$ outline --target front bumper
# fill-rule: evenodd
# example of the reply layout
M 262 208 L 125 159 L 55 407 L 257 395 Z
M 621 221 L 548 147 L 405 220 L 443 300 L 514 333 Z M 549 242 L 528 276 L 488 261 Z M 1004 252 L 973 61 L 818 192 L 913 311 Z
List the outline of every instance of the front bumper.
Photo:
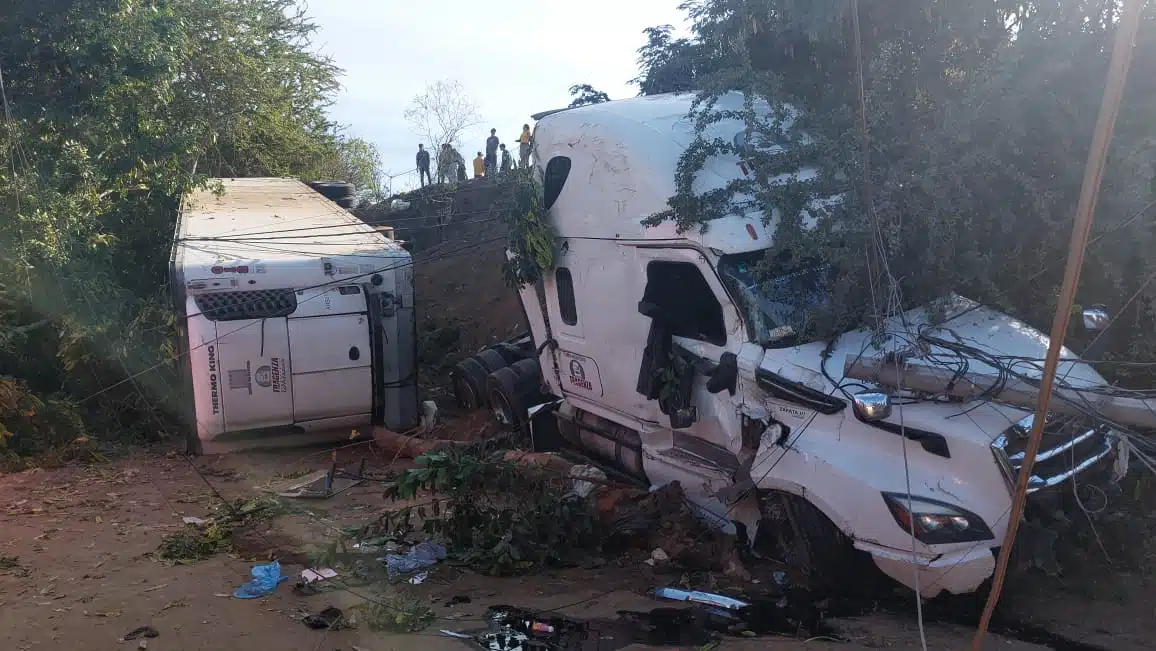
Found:
M 966 594 L 974 592 L 994 573 L 996 562 L 992 547 L 982 545 L 955 552 L 930 557 L 872 544 L 856 542 L 855 547 L 870 554 L 877 567 L 893 580 L 919 593 L 924 599 L 931 599 L 945 591 L 951 594 Z

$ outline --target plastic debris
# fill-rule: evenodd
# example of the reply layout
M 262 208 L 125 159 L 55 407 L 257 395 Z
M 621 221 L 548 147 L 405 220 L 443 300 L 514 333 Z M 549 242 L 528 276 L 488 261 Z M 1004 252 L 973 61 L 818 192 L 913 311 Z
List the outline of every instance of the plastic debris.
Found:
M 782 588 L 786 588 L 790 586 L 790 582 L 788 578 L 786 573 L 781 571 L 775 571 L 772 576 L 774 584 Z
M 304 569 L 301 573 L 302 580 L 307 584 L 313 582 L 336 577 L 338 573 L 334 570 L 329 568 L 321 568 L 317 569 Z
M 139 639 L 142 638 L 154 638 L 159 637 L 159 632 L 150 626 L 141 626 L 131 631 L 119 639 L 121 642 Z
M 409 579 L 409 583 L 415 585 L 421 585 L 428 577 L 428 571 L 422 571 Z
M 244 599 L 253 599 L 263 597 L 274 591 L 279 584 L 289 578 L 281 575 L 281 569 L 278 560 L 267 564 L 253 566 L 251 570 L 253 579 L 247 583 L 240 586 L 233 594 L 233 598 Z
M 686 601 L 724 608 L 730 610 L 738 610 L 750 606 L 748 602 L 718 594 L 696 591 L 691 591 L 670 587 L 663 587 L 654 589 L 653 594 L 656 598 L 667 599 L 677 601 Z
M 437 422 L 438 407 L 435 401 L 424 401 L 421 406 L 422 412 L 420 425 L 422 430 L 430 430 Z
M 208 520 L 196 517 L 190 516 L 186 516 L 182 518 L 184 524 L 197 525 L 203 525 L 208 523 Z
M 429 541 L 425 541 L 414 545 L 406 555 L 394 554 L 388 554 L 379 561 L 386 563 L 389 578 L 395 578 L 401 574 L 408 574 L 433 565 L 446 557 L 447 553 L 445 547 L 441 544 Z
M 317 613 L 306 616 L 302 621 L 306 626 L 314 630 L 331 629 L 340 628 L 344 615 L 340 609 L 333 607 L 328 607 Z
M 589 496 L 598 485 L 589 481 L 582 481 L 586 478 L 607 481 L 607 475 L 600 469 L 591 465 L 576 465 L 571 468 L 569 472 L 569 476 L 574 479 L 573 489 L 573 493 L 580 498 L 585 498 Z

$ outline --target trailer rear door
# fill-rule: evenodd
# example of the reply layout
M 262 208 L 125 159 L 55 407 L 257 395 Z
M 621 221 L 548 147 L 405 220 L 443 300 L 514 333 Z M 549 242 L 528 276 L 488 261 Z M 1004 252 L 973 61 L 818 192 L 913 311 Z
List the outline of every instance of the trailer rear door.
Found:
M 319 315 L 288 318 L 288 336 L 292 357 L 293 419 L 298 423 L 329 418 L 364 414 L 368 416 L 372 410 L 372 355 L 370 345 L 370 329 L 363 293 L 345 295 L 334 292 L 335 296 L 323 297 L 309 303 L 330 308 L 318 310 Z

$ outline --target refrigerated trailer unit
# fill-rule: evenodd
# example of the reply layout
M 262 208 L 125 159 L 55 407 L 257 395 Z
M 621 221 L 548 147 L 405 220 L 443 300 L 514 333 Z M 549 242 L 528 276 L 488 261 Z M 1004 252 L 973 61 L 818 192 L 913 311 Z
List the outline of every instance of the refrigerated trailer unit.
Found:
M 175 309 L 180 317 L 179 346 L 187 392 L 187 435 L 191 452 L 202 452 L 208 444 L 251 446 L 299 444 L 328 435 L 350 436 L 350 429 L 377 423 L 401 431 L 417 423 L 416 342 L 412 259 L 399 243 L 383 235 L 301 181 L 282 178 L 215 179 L 182 199 L 170 263 L 170 280 Z

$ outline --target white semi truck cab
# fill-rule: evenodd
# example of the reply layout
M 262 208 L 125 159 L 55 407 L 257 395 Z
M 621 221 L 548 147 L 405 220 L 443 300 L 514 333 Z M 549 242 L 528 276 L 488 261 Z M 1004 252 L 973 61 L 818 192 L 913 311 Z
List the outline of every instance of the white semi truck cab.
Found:
M 416 342 L 412 259 L 407 251 L 302 181 L 280 178 L 217 179 L 184 197 L 176 229 L 170 267 L 170 282 L 180 327 L 179 344 L 188 394 L 192 397 L 187 416 L 190 452 L 251 446 L 301 445 L 325 435 L 350 437 L 350 429 L 376 423 L 402 431 L 417 423 Z
M 742 534 L 755 550 L 769 544 L 817 579 L 845 576 L 867 554 L 885 574 L 928 597 L 976 592 L 992 574 L 1008 521 L 1014 478 L 1022 459 L 1030 412 L 994 401 L 967 404 L 899 399 L 843 376 L 847 357 L 880 357 L 899 346 L 865 332 L 847 332 L 832 342 L 795 338 L 798 320 L 821 287 L 803 274 L 769 279 L 755 272 L 775 234 L 758 213 L 718 216 L 702 231 L 679 232 L 671 222 L 647 228 L 642 220 L 669 207 L 680 157 L 696 136 L 688 115 L 694 95 L 660 95 L 604 103 L 535 116 L 534 159 L 550 221 L 557 234 L 555 265 L 536 286 L 525 286 L 519 293 L 531 329 L 530 338 L 493 347 L 459 364 L 453 376 L 459 401 L 466 406 L 490 405 L 500 421 L 526 425 L 528 408 L 549 400 L 563 441 L 608 467 L 656 486 L 678 479 L 692 502 L 722 528 Z M 966 299 L 946 298 L 933 325 L 925 309 L 911 310 L 891 324 L 895 332 L 913 332 L 923 324 L 995 356 L 1043 359 L 1049 340 L 1036 329 Z M 1113 431 L 1069 418 L 1050 423 L 1031 486 L 1040 495 L 1086 472 L 1120 461 Z M 721 187 L 751 170 L 735 155 L 709 157 L 694 183 L 697 193 Z M 1104 382 L 1089 365 L 1066 360 L 1059 367 L 1068 384 Z M 709 126 L 706 138 L 739 139 L 746 128 L 740 120 L 725 120 Z M 741 95 L 723 95 L 715 108 L 742 111 Z M 974 359 L 970 371 L 999 372 Z

